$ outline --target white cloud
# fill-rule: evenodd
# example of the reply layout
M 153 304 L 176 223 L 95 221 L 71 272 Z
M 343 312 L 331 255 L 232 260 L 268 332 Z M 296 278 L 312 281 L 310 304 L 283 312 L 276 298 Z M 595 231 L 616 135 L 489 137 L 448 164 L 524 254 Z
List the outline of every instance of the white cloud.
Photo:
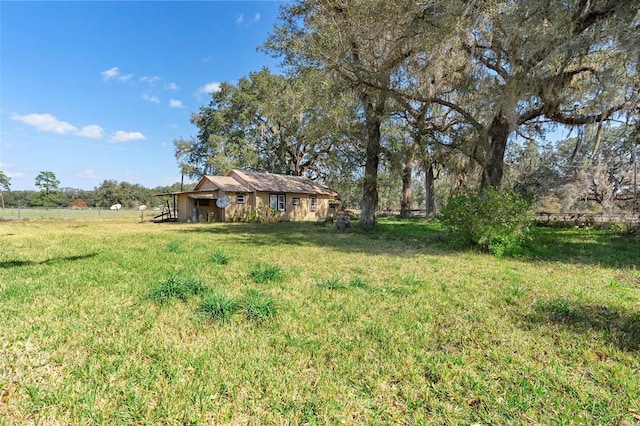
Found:
M 15 114 L 10 115 L 13 120 L 20 121 L 34 127 L 39 131 L 46 132 L 51 132 L 59 134 L 76 133 L 78 132 L 78 128 L 67 122 L 59 120 L 50 114 L 40 114 L 34 113 L 25 115 Z
M 198 94 L 209 94 L 217 92 L 220 90 L 220 82 L 209 82 L 211 83 L 207 83 L 199 88 L 198 89 Z
M 23 115 L 13 113 L 10 117 L 14 120 L 19 121 L 34 127 L 39 131 L 54 133 L 62 135 L 67 134 L 72 134 L 83 137 L 98 139 L 103 137 L 103 129 L 97 125 L 89 125 L 85 126 L 80 129 L 74 125 L 58 119 L 52 115 L 47 113 L 43 114 L 34 113 Z
M 133 132 L 117 131 L 110 139 L 111 142 L 126 142 L 138 140 L 146 140 L 146 137 L 140 132 Z
M 169 106 L 172 108 L 182 108 L 183 106 L 182 101 L 173 99 L 172 98 L 169 102 Z
M 103 128 L 97 125 L 89 125 L 84 127 L 81 130 L 75 134 L 86 137 L 90 138 L 99 139 L 103 137 Z
M 159 98 L 156 96 L 155 95 L 143 94 L 142 96 L 144 99 L 153 103 L 159 104 L 160 102 Z
M 261 17 L 261 14 L 260 13 L 256 13 L 254 17 L 254 21 L 256 22 L 260 21 Z
M 134 74 L 129 74 L 125 75 L 121 74 L 119 70 L 119 67 L 114 67 L 110 69 L 102 72 L 101 74 L 103 78 L 104 81 L 106 81 L 114 79 L 124 81 L 129 80 L 133 75 Z
M 15 168 L 15 165 L 7 163 L 0 163 L 0 170 L 2 170 L 7 177 L 12 178 L 17 178 L 17 179 L 25 177 L 24 173 L 16 171 L 12 171 L 10 170 Z
M 147 82 L 149 85 L 154 86 L 157 82 L 162 81 L 162 80 L 163 79 L 158 76 L 145 76 L 139 79 L 142 82 Z
M 239 25 L 243 24 L 244 20 L 244 18 L 243 14 L 241 14 L 237 17 L 236 22 L 236 24 Z
M 13 172 L 5 171 L 5 175 L 10 178 L 15 178 L 17 179 L 25 177 L 25 174 L 21 172 Z
M 84 178 L 89 179 L 96 179 L 99 177 L 98 176 L 93 169 L 88 169 L 76 174 L 76 177 Z
M 165 88 L 168 90 L 179 90 L 179 86 L 174 82 L 170 82 L 172 83 L 167 84 Z

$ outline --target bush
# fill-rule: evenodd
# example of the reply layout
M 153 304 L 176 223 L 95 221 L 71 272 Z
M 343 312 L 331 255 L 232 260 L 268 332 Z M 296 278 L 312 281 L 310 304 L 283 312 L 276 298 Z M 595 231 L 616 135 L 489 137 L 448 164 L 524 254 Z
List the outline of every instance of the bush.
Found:
M 528 236 L 534 217 L 530 204 L 516 194 L 498 191 L 492 188 L 488 188 L 479 193 L 465 193 L 451 197 L 448 202 L 441 211 L 440 220 L 454 243 L 459 246 L 465 246 L 476 245 L 498 256 L 507 255 L 516 255 L 519 251 L 522 243 Z

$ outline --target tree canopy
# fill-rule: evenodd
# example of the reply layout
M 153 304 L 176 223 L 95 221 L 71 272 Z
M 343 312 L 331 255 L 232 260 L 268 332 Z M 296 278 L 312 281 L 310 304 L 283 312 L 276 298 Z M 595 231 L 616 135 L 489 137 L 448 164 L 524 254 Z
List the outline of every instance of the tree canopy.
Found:
M 0 170 L 0 195 L 1 205 L 4 210 L 5 206 L 5 203 L 4 198 L 3 191 L 9 191 L 10 189 L 10 177 L 6 175 L 3 171 Z
M 592 160 L 583 164 L 590 173 L 602 173 L 599 182 L 611 182 L 614 193 L 628 192 L 630 171 L 620 166 L 620 158 L 636 163 L 629 148 L 637 145 L 640 90 L 639 78 L 640 4 L 621 0 L 570 0 L 559 3 L 553 0 L 491 1 L 442 0 L 391 2 L 384 0 L 299 0 L 282 5 L 279 23 L 261 48 L 281 60 L 286 74 L 277 75 L 266 69 L 251 73 L 236 84 L 225 83 L 191 119 L 200 131 L 194 139 L 174 141 L 180 167 L 193 178 L 238 168 L 311 176 L 360 193 L 361 225 L 374 225 L 380 194 L 396 194 L 404 215 L 414 203 L 415 176 L 424 175 L 423 200 L 427 213 L 434 210 L 437 179 L 451 191 L 465 186 L 519 189 L 532 175 L 517 159 L 544 156 L 545 139 L 565 126 L 591 136 Z M 359 192 L 343 181 L 360 182 Z M 562 179 L 578 179 L 577 174 L 563 173 Z M 610 199 L 593 189 L 594 199 Z M 582 144 L 584 137 L 564 142 Z M 557 173 L 549 173 L 546 178 L 560 179 Z M 532 195 L 542 197 L 541 186 Z M 388 191 L 389 185 L 399 187 L 399 191 Z M 624 122 L 624 130 L 612 130 Z

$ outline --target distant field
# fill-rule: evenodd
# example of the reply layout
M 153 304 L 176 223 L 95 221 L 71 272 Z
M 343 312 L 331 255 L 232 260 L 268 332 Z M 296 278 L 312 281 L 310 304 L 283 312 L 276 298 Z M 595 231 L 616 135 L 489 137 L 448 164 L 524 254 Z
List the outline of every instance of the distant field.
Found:
M 118 218 L 135 217 L 140 218 L 143 212 L 145 220 L 154 216 L 160 213 L 160 211 L 150 210 L 141 211 L 129 209 L 113 210 L 102 208 L 81 209 L 53 208 L 6 208 L 0 210 L 0 219 L 70 219 L 93 218 Z
M 435 223 L 383 219 L 376 231 L 341 233 L 323 225 L 292 223 L 266 224 L 142 224 L 134 212 L 121 212 L 111 221 L 98 218 L 0 222 L 0 425 L 45 424 L 412 424 L 639 424 L 640 409 L 640 242 L 602 231 L 539 229 L 520 259 L 498 258 L 471 251 L 456 251 L 445 244 Z

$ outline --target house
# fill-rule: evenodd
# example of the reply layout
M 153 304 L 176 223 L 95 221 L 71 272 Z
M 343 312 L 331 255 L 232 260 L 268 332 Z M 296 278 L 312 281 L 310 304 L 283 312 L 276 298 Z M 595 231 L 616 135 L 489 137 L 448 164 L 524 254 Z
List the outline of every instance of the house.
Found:
M 179 192 L 159 195 L 174 195 L 174 216 L 179 221 L 225 222 L 247 220 L 258 217 L 268 217 L 282 221 L 322 221 L 334 216 L 337 204 L 338 194 L 330 189 L 305 177 L 233 170 L 226 176 L 204 176 L 192 191 Z

